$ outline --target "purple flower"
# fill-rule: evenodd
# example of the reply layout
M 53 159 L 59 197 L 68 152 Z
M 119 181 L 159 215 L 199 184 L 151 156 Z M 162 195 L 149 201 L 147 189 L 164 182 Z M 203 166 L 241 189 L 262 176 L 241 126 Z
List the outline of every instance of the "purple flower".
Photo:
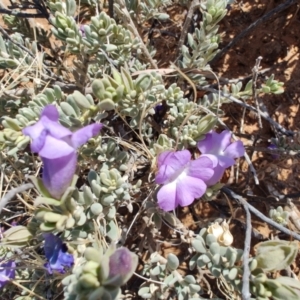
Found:
M 276 145 L 272 143 L 267 147 L 267 148 L 272 151 L 276 153 L 277 154 L 273 154 L 271 155 L 273 159 L 277 159 L 281 156 L 279 156 L 277 151 L 278 149 L 277 145 Z
M 15 270 L 16 266 L 15 262 L 11 260 L 12 261 L 7 261 L 6 263 L 2 263 L 0 266 L 0 288 L 3 288 L 10 280 L 15 278 Z
M 199 141 L 197 145 L 202 154 L 201 157 L 207 157 L 212 160 L 213 164 L 214 175 L 206 182 L 209 187 L 217 183 L 222 177 L 225 169 L 235 164 L 235 159 L 244 155 L 245 151 L 243 144 L 241 141 L 231 143 L 231 133 L 227 130 L 225 130 L 219 134 L 215 132 L 209 132 L 203 140 Z
M 43 236 L 45 240 L 44 248 L 45 254 L 46 257 L 48 261 L 45 265 L 50 275 L 54 272 L 52 271 L 57 271 L 61 273 L 65 273 L 65 267 L 70 267 L 73 265 L 74 261 L 73 255 L 67 252 L 67 247 L 62 241 L 59 237 L 51 233 L 44 233 Z
M 102 127 L 102 124 L 94 124 L 86 126 L 73 133 L 58 122 L 59 117 L 59 113 L 54 105 L 47 105 L 41 113 L 41 118 L 35 125 L 27 127 L 23 129 L 23 134 L 30 136 L 32 140 L 31 145 L 31 151 L 39 154 L 42 159 L 44 165 L 43 172 L 43 183 L 53 197 L 59 199 L 70 184 L 75 173 L 77 162 L 77 154 L 76 149 L 84 144 L 92 137 L 98 134 Z
M 159 170 L 156 176 L 156 183 L 164 185 L 160 189 L 157 194 L 158 203 L 159 207 L 165 211 L 170 211 L 175 209 L 178 205 L 183 206 L 188 206 L 197 198 L 201 197 L 205 192 L 207 187 L 206 182 L 208 180 L 213 176 L 213 163 L 209 157 L 201 157 L 192 161 L 190 152 L 186 150 L 174 152 L 168 151 L 161 153 L 158 159 L 158 166 Z

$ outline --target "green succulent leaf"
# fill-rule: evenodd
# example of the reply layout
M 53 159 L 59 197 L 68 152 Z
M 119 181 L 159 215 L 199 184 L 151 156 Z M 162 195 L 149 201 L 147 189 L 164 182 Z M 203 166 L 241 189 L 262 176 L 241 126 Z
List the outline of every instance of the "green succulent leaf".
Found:
M 292 242 L 281 240 L 277 240 L 275 241 L 270 241 L 262 242 L 257 249 L 257 253 L 256 257 L 257 263 L 257 267 L 262 269 L 267 272 L 272 271 L 281 270 L 286 268 L 292 264 L 295 259 L 298 252 L 298 242 Z
M 2 246 L 13 247 L 19 248 L 27 245 L 32 236 L 31 232 L 25 226 L 17 225 L 19 226 L 14 226 L 10 228 L 3 233 L 3 237 L 0 245 Z
M 199 236 L 197 239 L 193 239 L 191 245 L 192 243 L 192 245 L 195 249 L 197 252 L 202 253 L 203 253 L 203 254 L 207 252 L 207 247 L 206 249 L 205 243 L 202 237 Z
M 278 278 L 273 280 L 270 279 L 266 281 L 265 285 L 267 289 L 271 292 L 272 298 L 272 299 L 277 300 L 287 299 L 292 300 L 298 300 L 300 297 L 300 285 L 299 281 L 293 278 L 282 276 Z M 276 284 L 272 283 L 276 282 Z
M 179 265 L 179 260 L 176 255 L 175 255 L 171 253 L 170 253 L 167 258 L 167 268 L 171 271 L 173 271 L 177 269 Z

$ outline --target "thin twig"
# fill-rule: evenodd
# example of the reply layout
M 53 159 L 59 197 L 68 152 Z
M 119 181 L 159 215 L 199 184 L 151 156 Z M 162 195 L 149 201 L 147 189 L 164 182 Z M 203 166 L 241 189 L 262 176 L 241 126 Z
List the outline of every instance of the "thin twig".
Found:
M 226 46 L 218 53 L 210 63 L 211 65 L 217 61 L 232 47 L 241 39 L 244 37 L 260 24 L 266 21 L 272 17 L 273 15 L 278 13 L 286 9 L 298 1 L 296 0 L 289 0 L 284 3 L 279 5 L 275 8 L 253 23 L 249 26 L 243 31 L 239 34 Z
M 21 193 L 25 191 L 34 187 L 32 183 L 28 183 L 20 186 L 11 190 L 5 195 L 4 195 L 0 201 L 0 213 L 2 210 L 7 204 L 16 194 Z
M 195 10 L 200 7 L 200 0 L 193 0 L 190 5 L 185 20 L 181 33 L 176 52 L 177 53 L 176 57 L 178 57 L 178 53 L 179 54 L 187 36 L 190 24 L 192 20 Z
M 11 15 L 21 18 L 41 18 L 45 17 L 43 13 L 26 13 L 15 10 L 10 10 L 2 8 L 0 8 L 0 14 L 4 14 Z
M 133 274 L 138 277 L 142 279 L 146 282 L 155 283 L 159 285 L 167 285 L 163 282 L 159 281 L 157 281 L 144 277 L 143 276 L 138 274 L 139 273 L 134 272 Z
M 295 239 L 300 241 L 300 235 L 292 231 L 267 217 L 247 202 L 242 196 L 238 195 L 230 189 L 227 187 L 223 187 L 221 190 L 230 197 L 236 200 L 241 204 L 243 200 L 244 201 L 244 205 L 257 217 L 261 219 L 263 221 L 277 229 L 282 232 L 293 237 Z
M 278 130 L 282 133 L 287 136 L 293 136 L 294 134 L 294 132 L 290 130 L 288 130 L 284 128 L 270 117 L 267 111 L 259 111 L 260 115 Z M 221 96 L 222 96 L 244 107 L 257 113 L 258 113 L 257 109 L 250 105 L 245 103 L 242 101 L 229 94 L 225 93 L 221 91 Z M 209 91 L 213 93 L 217 93 L 218 95 L 219 91 L 218 90 L 208 87 L 202 87 L 198 88 L 206 91 Z
M 17 281 L 19 280 L 12 280 L 11 282 L 19 288 L 23 290 L 24 290 L 29 293 L 29 296 L 27 297 L 31 297 L 33 296 L 37 298 L 38 299 L 42 300 L 46 300 L 47 299 L 35 293 L 31 290 L 22 285 Z
M 244 245 L 243 262 L 243 275 L 242 280 L 243 284 L 242 289 L 242 299 L 245 300 L 249 300 L 251 296 L 250 289 L 250 285 L 249 283 L 250 279 L 250 275 L 251 273 L 249 267 L 249 257 L 250 253 L 251 237 L 252 228 L 251 219 L 251 215 L 248 206 L 246 205 L 246 201 L 242 198 L 240 199 L 242 199 L 241 203 L 243 206 L 246 213 L 246 229 Z
M 244 133 L 244 123 L 245 117 L 246 109 L 244 106 L 242 114 L 241 123 L 239 131 L 241 134 Z
M 258 111 L 257 117 L 258 117 L 259 128 L 262 129 L 262 124 L 260 112 L 261 112 L 260 107 L 261 106 L 258 99 L 257 86 L 257 80 L 259 72 L 260 63 L 262 59 L 262 58 L 260 55 L 256 60 L 255 66 L 253 67 L 252 71 L 253 75 L 252 80 L 252 94 L 255 101 L 257 111 Z

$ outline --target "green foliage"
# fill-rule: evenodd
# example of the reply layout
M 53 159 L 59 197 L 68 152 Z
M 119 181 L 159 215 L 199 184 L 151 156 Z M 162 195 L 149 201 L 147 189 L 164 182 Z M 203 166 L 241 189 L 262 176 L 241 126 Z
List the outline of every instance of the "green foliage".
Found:
M 34 57 L 31 56 L 25 51 L 12 42 L 13 41 L 27 48 L 33 55 L 37 55 L 37 45 L 35 42 L 31 42 L 28 38 L 24 40 L 21 34 L 15 32 L 11 37 L 12 40 L 4 41 L 2 36 L 0 36 L 0 69 L 4 69 L 9 68 L 7 69 L 15 68 L 19 67 L 23 65 L 30 66 L 34 64 Z M 23 78 L 23 81 L 26 82 L 26 78 Z M 12 89 L 15 85 L 11 85 Z
M 78 235 L 78 232 L 89 232 L 96 220 L 98 220 L 98 229 L 103 236 L 106 236 L 112 240 L 118 240 L 120 232 L 115 221 L 118 203 L 130 202 L 132 190 L 139 191 L 139 182 L 133 187 L 127 182 L 126 177 L 122 177 L 119 171 L 115 169 L 109 169 L 104 165 L 99 174 L 92 170 L 88 173 L 88 179 L 90 186 L 86 186 L 80 191 L 74 187 L 77 177 L 75 177 L 72 184 L 59 200 L 51 198 L 40 179 L 35 180 L 33 176 L 33 182 L 42 195 L 36 198 L 35 204 L 38 208 L 34 211 L 35 217 L 29 227 L 36 231 L 38 227 L 43 232 L 63 232 L 64 237 Z
M 219 26 L 217 25 L 225 16 L 227 12 L 226 7 L 229 1 L 225 0 L 210 0 L 201 2 L 200 9 L 204 20 L 200 24 L 200 29 L 196 28 L 194 35 L 188 33 L 188 44 L 192 51 L 191 55 L 188 47 L 184 45 L 182 47 L 182 61 L 180 61 L 180 66 L 184 68 L 189 68 L 187 67 L 202 69 L 206 68 L 209 61 L 212 60 L 218 51 L 218 45 L 220 41 L 221 37 L 218 33 Z
M 136 1 L 136 0 L 132 1 L 126 0 L 126 5 L 128 10 L 133 18 L 137 19 L 141 22 L 144 22 L 152 19 L 156 19 L 162 21 L 168 20 L 170 16 L 166 13 L 164 13 L 160 12 L 161 8 L 161 7 L 166 6 L 171 3 L 171 1 L 153 0 L 147 0 L 143 2 Z M 137 10 L 139 13 L 139 15 L 136 14 Z
M 120 286 L 125 284 L 132 275 L 137 266 L 138 258 L 135 254 L 124 248 L 120 248 L 116 250 L 112 247 L 104 252 L 103 247 L 98 249 L 89 247 L 85 250 L 84 255 L 81 260 L 81 264 L 74 268 L 73 274 L 68 276 L 63 279 L 62 283 L 64 286 L 64 293 L 65 299 L 95 300 L 100 299 L 117 299 L 120 294 Z M 110 260 L 118 259 L 118 252 L 122 252 L 120 255 L 126 256 L 130 256 L 130 264 L 128 272 L 124 277 L 114 274 L 111 269 L 113 263 Z
M 76 262 L 71 274 L 55 276 L 51 283 L 51 289 L 56 289 L 56 281 L 60 287 L 62 281 L 65 299 L 76 300 L 117 299 L 123 297 L 121 287 L 129 280 L 137 266 L 138 257 L 131 253 L 132 267 L 127 275 L 117 276 L 110 272 L 109 259 L 119 251 L 112 246 L 117 242 L 126 244 L 129 240 L 136 253 L 148 248 L 151 254 L 141 273 L 147 279 L 139 288 L 138 295 L 144 299 L 204 299 L 205 286 L 202 280 L 204 272 L 218 283 L 223 282 L 237 295 L 241 296 L 243 265 L 243 250 L 231 247 L 233 237 L 227 224 L 214 223 L 196 235 L 184 228 L 173 213 L 161 211 L 153 199 L 155 164 L 158 154 L 166 150 L 195 149 L 197 142 L 216 126 L 223 113 L 219 106 L 230 103 L 229 99 L 215 93 L 207 92 L 204 96 L 190 95 L 187 83 L 178 74 L 173 77 L 163 77 L 161 70 L 149 70 L 149 61 L 142 55 L 141 46 L 128 21 L 111 19 L 101 6 L 106 4 L 95 0 L 50 0 L 46 2 L 52 13 L 51 28 L 60 58 L 53 67 L 53 73 L 45 64 L 45 54 L 38 48 L 49 42 L 50 32 L 43 34 L 43 30 L 38 30 L 36 40 L 26 20 L 11 16 L 4 16 L 6 24 L 13 33 L 10 40 L 0 36 L 0 68 L 20 75 L 16 80 L 8 78 L 1 97 L 1 113 L 0 150 L 12 160 L 13 168 L 3 163 L 0 168 L 12 170 L 22 176 L 28 173 L 36 175 L 29 177 L 36 187 L 29 198 L 34 204 L 27 213 L 31 218 L 27 226 L 19 225 L 6 230 L 1 241 L 1 258 L 8 259 L 14 255 L 12 249 L 23 249 L 29 245 L 39 254 L 40 233 L 51 232 L 60 235 L 74 255 Z M 33 155 L 26 152 L 30 139 L 22 134 L 22 129 L 37 122 L 43 108 L 49 104 L 57 105 L 61 124 L 74 131 L 93 122 L 104 123 L 103 135 L 92 139 L 79 150 L 78 174 L 82 182 L 76 177 L 61 199 L 53 199 L 37 174 L 39 162 Z M 282 276 L 276 278 L 270 273 L 288 268 L 295 260 L 298 248 L 296 242 L 275 240 L 261 243 L 255 256 L 250 258 L 250 290 L 255 299 L 299 299 L 300 287 L 297 280 Z M 182 58 L 178 60 L 179 67 L 210 71 L 209 63 L 217 53 L 221 37 L 218 25 L 227 13 L 227 0 L 202 0 L 200 9 L 202 20 L 199 27 L 187 35 L 187 44 L 181 48 Z M 126 1 L 126 6 L 134 22 L 142 27 L 153 20 L 166 21 L 169 17 L 163 9 L 172 2 L 159 0 Z M 164 257 L 156 251 L 160 246 L 157 241 L 166 226 L 175 227 L 180 236 L 180 246 L 184 245 L 188 250 L 185 257 L 188 267 L 186 274 L 182 275 L 183 258 L 171 253 Z M 21 266 L 17 278 L 25 282 L 26 288 L 44 296 L 45 290 L 43 265 L 44 260 L 39 258 L 33 267 Z M 220 82 L 220 91 L 245 101 L 253 97 L 253 81 L 245 82 L 239 81 Z M 265 94 L 279 94 L 283 92 L 283 84 L 271 76 L 257 85 L 257 93 L 261 96 Z M 300 146 L 296 143 L 292 144 L 284 137 L 279 137 L 275 142 L 280 153 L 299 154 Z M 30 82 L 32 76 L 33 90 L 32 97 L 22 95 L 16 99 L 8 92 Z M 209 83 L 205 75 L 188 73 L 197 91 L 205 90 Z M 289 214 L 279 207 L 270 211 L 271 218 L 286 226 Z M 219 183 L 207 189 L 204 199 L 212 200 L 223 185 Z M 70 53 L 74 62 L 72 71 L 67 71 L 61 65 Z M 146 225 L 130 236 L 129 232 L 133 224 Z M 30 299 L 25 289 L 17 299 Z M 152 57 L 156 48 L 151 46 L 146 47 Z M 158 114 L 160 104 L 165 112 Z M 116 12 L 121 11 L 117 3 Z M 143 241 L 137 245 L 138 237 Z M 81 12 L 80 23 L 77 17 Z
M 295 259 L 298 252 L 298 242 L 291 242 L 280 240 L 276 241 L 268 241 L 260 244 L 257 250 L 256 258 L 257 262 L 257 266 L 266 272 L 280 270 L 287 268 Z
M 147 275 L 152 281 L 143 283 L 140 288 L 138 293 L 141 298 L 146 299 L 165 299 L 164 296 L 167 291 L 174 290 L 173 295 L 176 299 L 202 299 L 199 293 L 201 289 L 200 285 L 197 282 L 193 275 L 181 276 L 177 270 L 179 266 L 179 261 L 177 257 L 173 254 L 169 254 L 166 259 L 160 255 L 156 252 L 151 255 L 149 262 L 150 263 L 144 266 L 143 275 Z M 156 284 L 157 280 L 161 282 L 161 284 Z
M 276 209 L 272 208 L 269 212 L 270 218 L 282 225 L 287 225 L 289 217 L 289 212 L 282 210 L 284 209 L 280 206 L 279 205 Z
M 69 1 L 65 1 L 68 5 L 64 8 L 61 3 L 56 3 L 52 5 L 52 9 L 55 10 L 55 17 L 51 20 L 55 26 L 52 29 L 53 34 L 59 39 L 66 43 L 67 50 L 74 54 L 83 53 L 90 55 L 95 54 L 100 61 L 107 58 L 108 54 L 112 59 L 112 61 L 115 66 L 123 65 L 130 56 L 132 50 L 138 48 L 138 44 L 137 39 L 132 39 L 130 32 L 120 25 L 117 25 L 114 19 L 110 18 L 106 13 L 102 12 L 99 15 L 91 17 L 91 24 L 81 26 L 75 22 L 73 15 L 76 10 L 76 6 L 75 1 Z
M 299 295 L 299 284 L 293 286 L 294 280 L 288 277 L 279 277 L 276 279 L 270 279 L 266 276 L 268 272 L 283 270 L 293 263 L 296 257 L 298 250 L 298 242 L 291 242 L 280 240 L 268 241 L 260 243 L 257 249 L 256 257 L 250 258 L 249 267 L 251 272 L 250 279 L 250 292 L 260 299 L 268 299 L 273 296 L 279 294 L 292 297 Z M 191 259 L 189 263 L 190 268 L 193 269 L 197 267 L 204 270 L 208 268 L 214 277 L 222 277 L 240 294 L 242 290 L 242 280 L 243 268 L 241 264 L 243 253 L 242 249 L 237 249 L 220 245 L 220 240 L 217 239 L 216 229 L 211 231 L 213 233 L 209 233 L 204 227 L 191 243 L 196 253 Z

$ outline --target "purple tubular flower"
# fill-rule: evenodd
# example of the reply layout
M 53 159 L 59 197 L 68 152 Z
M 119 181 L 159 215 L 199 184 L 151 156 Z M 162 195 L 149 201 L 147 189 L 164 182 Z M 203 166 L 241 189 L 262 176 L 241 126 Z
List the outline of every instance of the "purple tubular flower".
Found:
M 168 151 L 161 153 L 158 159 L 158 166 L 159 170 L 156 176 L 156 183 L 163 185 L 157 193 L 158 204 L 161 209 L 165 211 L 173 211 L 178 205 L 183 206 L 188 206 L 197 198 L 201 197 L 205 193 L 207 186 L 205 182 L 213 176 L 213 163 L 209 157 L 201 157 L 196 160 L 191 161 L 191 153 L 187 150 L 174 152 Z
M 207 157 L 212 160 L 213 164 L 214 175 L 206 182 L 209 187 L 217 183 L 222 177 L 225 169 L 235 164 L 235 159 L 244 155 L 245 151 L 243 144 L 241 141 L 231 143 L 231 133 L 227 130 L 225 130 L 219 134 L 215 132 L 209 132 L 203 140 L 199 141 L 197 145 L 202 154 L 201 157 Z
M 2 263 L 0 266 L 0 288 L 3 288 L 10 280 L 15 278 L 15 270 L 16 266 L 15 262 L 11 260 L 12 261 L 7 261 L 6 263 Z
M 70 267 L 74 264 L 74 259 L 72 255 L 67 252 L 67 247 L 62 241 L 59 237 L 51 233 L 45 233 L 43 234 L 45 241 L 44 247 L 45 255 L 48 261 L 45 265 L 50 275 L 54 272 L 52 271 L 57 271 L 61 273 L 65 273 L 65 267 Z
M 35 124 L 23 129 L 23 134 L 31 137 L 31 151 L 39 154 L 42 159 L 44 165 L 43 172 L 43 183 L 53 197 L 59 199 L 63 194 L 71 182 L 76 170 L 77 160 L 77 154 L 76 149 L 84 144 L 92 137 L 98 134 L 102 127 L 102 124 L 97 123 L 86 126 L 73 133 L 58 122 L 59 117 L 59 113 L 54 105 L 47 105 L 42 112 L 40 120 Z

